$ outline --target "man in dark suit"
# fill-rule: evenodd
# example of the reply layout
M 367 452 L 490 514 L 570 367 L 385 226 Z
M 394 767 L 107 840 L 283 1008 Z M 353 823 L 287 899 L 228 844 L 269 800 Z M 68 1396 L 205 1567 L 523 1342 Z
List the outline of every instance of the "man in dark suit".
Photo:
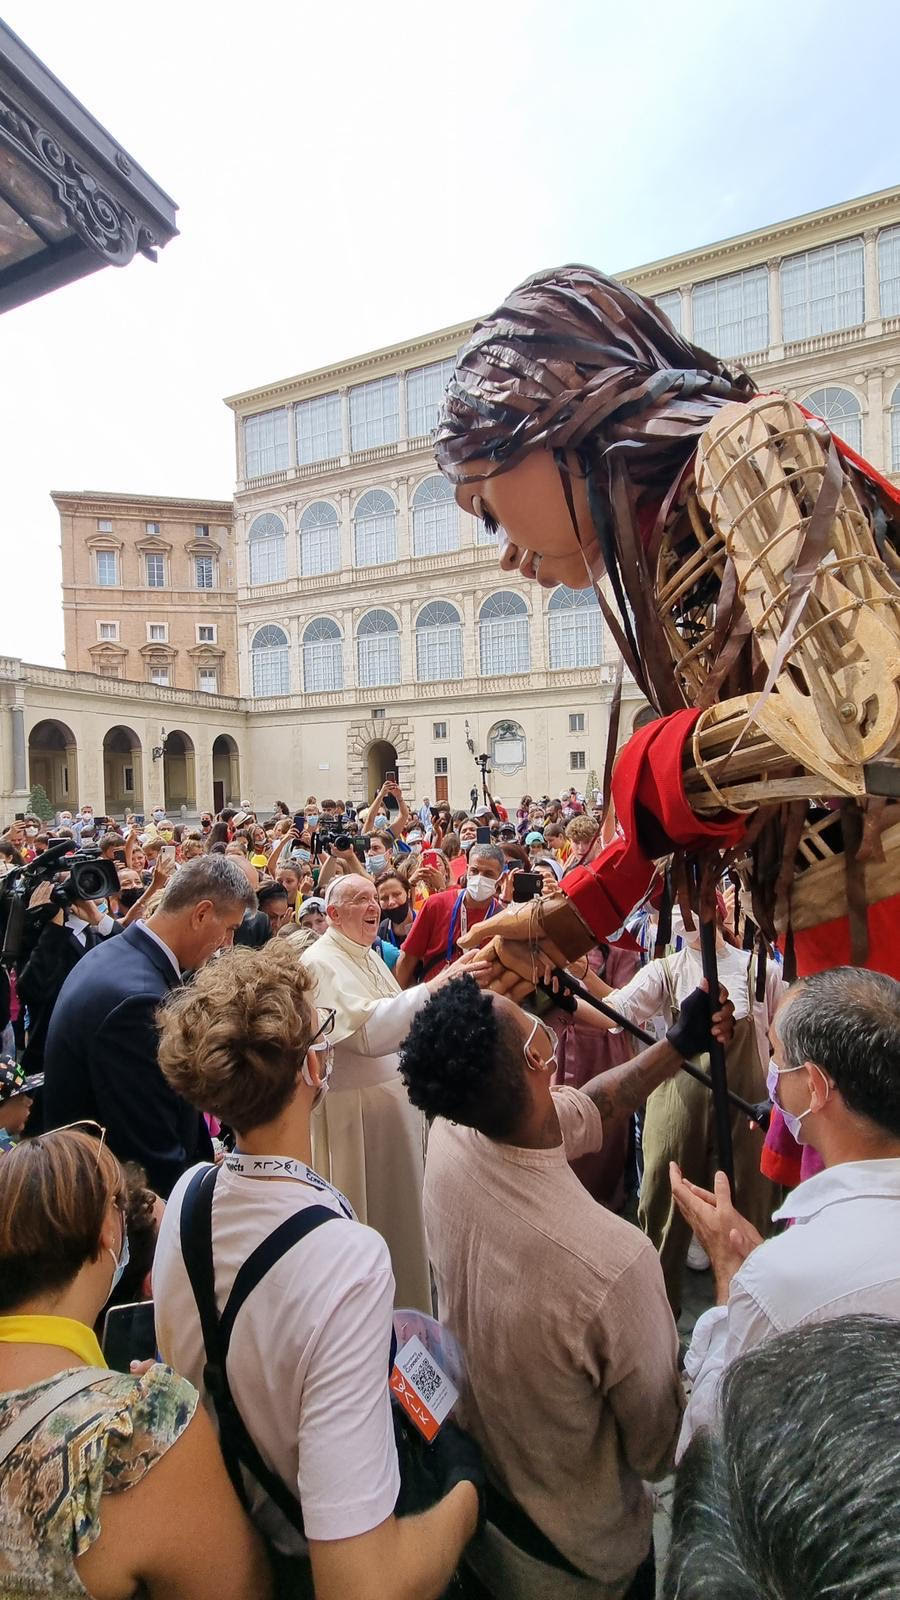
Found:
M 87 952 L 97 947 L 108 937 L 121 931 L 120 926 L 108 913 L 102 913 L 94 902 L 81 901 L 64 908 L 60 907 L 43 927 L 27 960 L 17 975 L 17 992 L 28 1008 L 28 1036 L 22 1062 L 29 1074 L 42 1072 L 44 1064 L 44 1052 L 50 1019 L 66 978 Z M 54 883 L 47 881 L 40 883 L 29 900 L 30 912 L 50 903 Z
M 165 1199 L 184 1170 L 213 1153 L 203 1117 L 169 1088 L 157 1064 L 156 1010 L 167 994 L 219 949 L 230 944 L 246 910 L 255 907 L 255 896 L 239 866 L 227 857 L 211 854 L 186 862 L 170 879 L 158 911 L 145 923 L 137 923 L 84 956 L 65 981 L 50 1022 L 45 1051 L 45 1122 L 48 1129 L 91 1118 L 106 1127 L 109 1146 L 120 1160 L 135 1159 L 146 1169 L 151 1186 Z

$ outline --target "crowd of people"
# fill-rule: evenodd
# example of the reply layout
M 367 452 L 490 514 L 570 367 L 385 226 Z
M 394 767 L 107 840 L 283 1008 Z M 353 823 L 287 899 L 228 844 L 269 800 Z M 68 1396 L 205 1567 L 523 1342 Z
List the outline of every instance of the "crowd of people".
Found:
M 20 946 L 0 970 L 0 1591 L 3 1596 L 316 1596 L 320 1600 L 426 1600 L 440 1595 L 645 1600 L 775 1596 L 873 1597 L 900 1591 L 894 1505 L 900 1482 L 895 1416 L 900 1387 L 900 984 L 877 972 L 842 966 L 787 985 L 779 957 L 738 947 L 732 900 L 716 901 L 717 995 L 704 981 L 696 916 L 684 895 L 663 945 L 652 899 L 612 939 L 564 970 L 531 952 L 497 962 L 489 921 L 511 902 L 550 897 L 609 841 L 600 795 L 523 796 L 517 809 L 473 789 L 467 809 L 410 800 L 390 777 L 367 804 L 328 799 L 202 814 L 196 827 L 167 817 L 60 812 L 51 828 L 24 814 L 0 835 L 0 932 L 20 921 Z M 682 1064 L 703 1062 L 714 1038 L 724 1050 L 729 1084 L 745 1101 L 777 1104 L 813 1174 L 787 1195 L 760 1170 L 761 1131 L 734 1111 L 734 1190 L 718 1167 L 711 1094 Z M 400 1411 L 395 1360 L 411 1317 L 429 1351 L 425 1402 L 440 1382 L 440 1352 L 459 1392 L 451 1417 L 426 1444 Z M 152 1302 L 152 1338 L 118 1369 L 109 1361 L 111 1327 Z M 653 1489 L 677 1464 L 672 1542 L 664 1573 L 656 1572 Z M 708 1308 L 680 1340 L 686 1268 L 708 1270 Z M 109 864 L 105 893 L 77 900 L 65 886 L 84 855 Z M 641 1049 L 626 1024 L 646 1027 L 654 1041 Z

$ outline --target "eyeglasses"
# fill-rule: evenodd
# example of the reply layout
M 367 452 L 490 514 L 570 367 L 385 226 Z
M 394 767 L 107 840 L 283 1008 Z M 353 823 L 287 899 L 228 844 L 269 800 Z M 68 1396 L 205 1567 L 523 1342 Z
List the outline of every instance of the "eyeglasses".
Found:
M 107 1138 L 107 1131 L 106 1127 L 90 1119 L 83 1119 L 49 1131 L 57 1132 L 68 1131 L 78 1131 L 86 1133 L 98 1140 L 96 1160 L 98 1167 L 100 1163 L 101 1153 Z
M 318 1018 L 324 1018 L 317 1030 L 310 1039 L 307 1049 L 317 1048 L 326 1049 L 330 1047 L 330 1041 L 329 1037 L 334 1028 L 336 1013 L 336 1009 L 317 1008 Z

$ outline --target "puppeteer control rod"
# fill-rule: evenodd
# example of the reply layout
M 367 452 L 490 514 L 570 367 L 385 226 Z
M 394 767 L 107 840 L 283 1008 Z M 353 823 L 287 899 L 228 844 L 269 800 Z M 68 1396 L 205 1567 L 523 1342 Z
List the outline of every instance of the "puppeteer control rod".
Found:
M 605 1001 L 594 996 L 579 982 L 560 969 L 555 969 L 553 976 L 562 991 L 570 993 L 599 1011 L 624 1030 L 646 1045 L 652 1045 L 658 1042 L 654 1036 L 617 1011 Z M 771 1104 L 767 1100 L 754 1105 L 726 1087 L 727 1101 L 744 1113 L 764 1131 L 768 1130 L 771 1114 Z M 712 1076 L 690 1062 L 683 1059 L 681 1066 L 687 1074 L 714 1092 L 714 1084 Z M 549 985 L 540 984 L 539 988 L 555 999 L 559 998 L 558 991 Z
M 716 1130 L 716 1139 L 719 1168 L 726 1174 L 733 1198 L 735 1189 L 733 1149 L 725 1051 L 721 1042 L 711 1035 L 709 1046 L 710 1074 Z M 704 895 L 703 873 L 699 862 L 694 862 L 694 872 L 700 920 L 700 948 L 702 968 L 711 1000 L 719 995 L 719 985 L 716 946 L 716 920 L 715 901 Z

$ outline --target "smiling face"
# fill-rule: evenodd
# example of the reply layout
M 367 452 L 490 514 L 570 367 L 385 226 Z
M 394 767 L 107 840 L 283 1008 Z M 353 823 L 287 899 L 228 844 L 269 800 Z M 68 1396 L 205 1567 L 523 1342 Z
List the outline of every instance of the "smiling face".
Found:
M 565 497 L 559 469 L 550 451 L 535 448 L 507 471 L 490 476 L 490 462 L 477 460 L 467 464 L 467 482 L 456 486 L 456 499 L 461 508 L 483 521 L 488 529 L 499 533 L 501 570 L 516 572 L 548 589 L 562 584 L 577 590 L 592 586 Z M 590 515 L 586 484 L 573 452 L 567 452 L 571 487 L 582 545 L 593 567 L 600 561 L 600 549 Z
M 329 922 L 346 937 L 363 946 L 370 946 L 376 937 L 381 914 L 377 890 L 374 883 L 353 874 L 336 886 L 332 893 L 327 910 Z

